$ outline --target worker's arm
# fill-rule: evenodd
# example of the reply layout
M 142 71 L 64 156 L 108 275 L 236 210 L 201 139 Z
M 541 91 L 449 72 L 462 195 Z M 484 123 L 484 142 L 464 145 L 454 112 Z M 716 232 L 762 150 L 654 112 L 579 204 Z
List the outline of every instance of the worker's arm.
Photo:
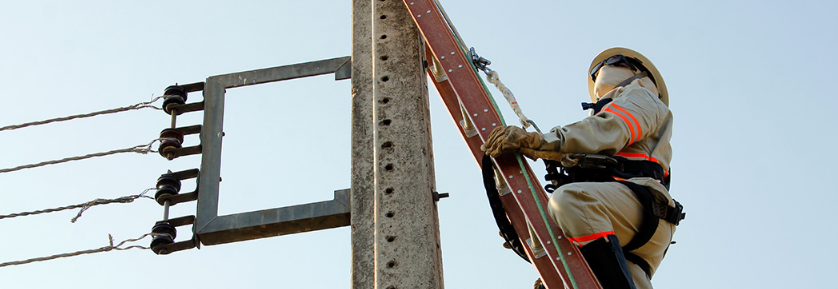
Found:
M 554 146 L 559 152 L 568 153 L 592 153 L 613 155 L 620 151 L 624 148 L 644 139 L 655 133 L 668 113 L 668 108 L 655 96 L 649 90 L 630 84 L 627 88 L 618 88 L 611 92 L 618 96 L 599 113 L 569 125 L 555 127 L 549 132 L 544 134 L 544 140 Z

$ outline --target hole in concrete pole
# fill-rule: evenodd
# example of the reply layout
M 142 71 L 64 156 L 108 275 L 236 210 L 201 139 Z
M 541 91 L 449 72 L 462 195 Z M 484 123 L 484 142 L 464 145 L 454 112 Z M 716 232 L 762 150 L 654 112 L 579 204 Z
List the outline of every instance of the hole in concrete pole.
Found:
M 385 216 L 389 218 L 393 218 L 395 214 L 393 211 L 390 211 L 386 213 Z
M 390 195 L 394 193 L 394 189 L 392 188 L 387 188 L 386 190 L 385 188 L 385 193 L 386 195 Z
M 385 61 L 386 61 L 390 58 L 386 55 L 384 55 L 380 57 L 380 60 Z
M 392 121 L 389 119 L 384 119 L 383 121 L 382 119 L 381 125 L 388 126 L 390 125 Z
M 384 98 L 380 100 L 379 99 L 379 103 L 384 104 L 388 104 L 390 102 L 391 98 L 387 97 Z
M 387 236 L 386 238 L 387 242 L 393 242 L 396 238 L 396 236 Z
M 382 143 L 382 148 L 387 149 L 392 147 L 393 145 L 393 143 L 388 141 L 383 144 Z
M 383 35 L 382 36 L 381 34 L 380 39 L 386 39 L 387 37 L 387 35 L 385 34 Z
M 380 19 L 385 19 L 388 17 L 386 15 L 382 15 L 381 14 Z
M 398 264 L 394 261 L 390 261 L 388 262 L 387 262 L 386 266 L 389 268 L 393 268 Z
M 388 286 L 387 289 L 398 289 L 396 287 L 391 285 L 392 286 Z
M 392 171 L 394 168 L 392 164 L 388 164 L 385 166 L 385 170 L 390 171 Z
M 383 76 L 381 79 L 382 82 L 386 82 L 389 81 L 389 76 Z

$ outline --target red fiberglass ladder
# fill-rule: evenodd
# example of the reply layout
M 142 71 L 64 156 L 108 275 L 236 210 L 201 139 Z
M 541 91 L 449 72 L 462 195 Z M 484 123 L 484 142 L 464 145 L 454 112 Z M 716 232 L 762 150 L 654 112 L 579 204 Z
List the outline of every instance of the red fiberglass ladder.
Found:
M 425 40 L 428 55 L 432 55 L 435 61 L 428 71 L 444 103 L 455 122 L 461 124 L 460 132 L 476 160 L 479 164 L 483 155 L 480 147 L 488 137 L 493 128 L 504 125 L 495 105 L 486 91 L 472 63 L 472 59 L 463 47 L 459 44 L 440 9 L 432 0 L 403 0 Z M 527 226 L 528 221 L 531 225 L 547 253 L 534 256 L 530 246 L 524 245 L 527 254 L 547 288 L 601 288 L 595 277 L 578 249 L 568 241 L 562 232 L 546 213 L 547 196 L 527 162 L 519 155 L 508 154 L 494 159 L 497 172 L 506 183 L 508 189 L 501 189 L 501 199 L 506 213 L 523 244 L 527 244 L 526 239 L 530 236 Z

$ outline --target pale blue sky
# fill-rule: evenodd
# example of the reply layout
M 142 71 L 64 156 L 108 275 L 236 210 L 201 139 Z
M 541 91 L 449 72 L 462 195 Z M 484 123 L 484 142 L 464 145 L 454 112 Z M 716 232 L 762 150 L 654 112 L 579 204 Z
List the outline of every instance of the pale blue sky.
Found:
M 830 151 L 838 139 L 832 109 L 838 102 L 831 93 L 838 29 L 835 1 L 639 1 L 492 1 L 440 0 L 467 43 L 488 59 L 517 97 L 527 115 L 543 128 L 570 123 L 586 116 L 578 104 L 587 99 L 586 70 L 592 58 L 603 49 L 620 45 L 643 52 L 662 71 L 670 92 L 675 121 L 672 195 L 686 206 L 688 217 L 677 230 L 674 244 L 652 282 L 658 288 L 829 288 L 836 255 L 834 222 L 837 190 L 830 186 L 837 157 Z M 351 1 L 135 1 L 0 1 L 0 126 L 125 106 L 148 100 L 171 84 L 203 81 L 207 76 L 351 55 Z M 332 199 L 332 191 L 350 187 L 350 83 L 325 76 L 227 91 L 220 213 L 228 214 Z M 338 229 L 207 247 L 161 256 L 139 250 L 107 253 L 1 268 L 2 288 L 147 288 L 151 286 L 217 288 L 349 288 L 350 229 Z M 479 171 L 433 88 L 431 102 L 437 188 L 452 195 L 439 203 L 445 282 L 446 288 L 529 288 L 537 277 L 533 268 L 502 246 L 482 189 Z M 169 162 L 157 155 L 128 154 L 0 174 L 0 214 L 36 210 L 136 194 L 153 185 L 164 171 L 198 168 L 201 159 L 194 155 Z M 140 236 L 162 217 L 162 208 L 148 199 L 133 203 L 93 207 L 74 225 L 69 222 L 76 211 L 0 220 L 0 263 L 106 246 L 108 232 L 118 240 Z M 133 146 L 151 141 L 169 124 L 169 117 L 160 111 L 144 110 L 0 133 L 0 168 Z M 193 203 L 173 207 L 172 216 L 195 214 Z M 201 116 L 194 113 L 178 119 L 180 125 L 200 124 Z M 508 122 L 515 116 L 501 103 Z M 179 241 L 189 233 L 181 228 Z

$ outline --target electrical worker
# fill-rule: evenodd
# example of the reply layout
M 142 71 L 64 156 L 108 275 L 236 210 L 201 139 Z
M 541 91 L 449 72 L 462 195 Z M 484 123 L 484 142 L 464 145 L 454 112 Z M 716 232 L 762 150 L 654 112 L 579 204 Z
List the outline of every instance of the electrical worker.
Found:
M 554 191 L 549 202 L 550 215 L 568 238 L 578 246 L 603 288 L 652 288 L 650 280 L 661 262 L 671 242 L 676 226 L 684 216 L 681 205 L 674 201 L 668 192 L 671 151 L 670 142 L 673 118 L 668 105 L 668 95 L 664 81 L 656 67 L 640 53 L 626 48 L 610 48 L 596 56 L 590 66 L 588 84 L 590 97 L 593 103 L 583 103 L 583 108 L 595 110 L 590 116 L 576 123 L 555 127 L 548 133 L 528 132 L 516 126 L 496 127 L 482 149 L 493 158 L 510 151 L 519 152 L 534 159 L 544 158 L 546 162 L 556 164 L 562 172 L 555 170 L 546 177 L 554 182 Z

